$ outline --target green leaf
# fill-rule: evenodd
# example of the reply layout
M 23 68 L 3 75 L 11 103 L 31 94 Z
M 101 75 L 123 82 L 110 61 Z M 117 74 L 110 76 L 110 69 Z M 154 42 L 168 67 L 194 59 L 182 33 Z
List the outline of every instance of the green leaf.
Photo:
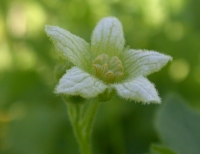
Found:
M 155 88 L 153 84 L 147 79 L 143 77 L 138 77 L 128 81 L 127 81 L 123 83 L 118 84 L 114 84 L 113 86 L 116 90 L 119 96 L 120 96 L 123 98 L 131 100 L 140 101 L 148 104 L 152 102 L 155 103 L 160 103 L 161 101 Z
M 165 102 L 160 109 L 157 115 L 156 122 L 156 127 L 161 138 L 164 143 L 169 147 L 176 151 L 177 153 L 182 154 L 199 154 L 200 152 L 200 115 L 196 113 L 187 106 L 183 100 L 174 96 L 170 96 Z
M 66 75 L 65 73 L 61 79 L 60 79 L 59 83 L 56 88 L 55 93 L 59 94 L 63 94 L 75 96 L 80 96 L 84 98 L 90 98 L 95 97 L 99 94 L 104 92 L 107 87 L 102 81 L 83 71 L 79 68 L 75 67 L 70 68 L 72 69 L 67 70 Z
M 92 35 L 91 46 L 92 44 L 92 51 L 95 56 L 97 56 L 101 54 L 106 54 L 110 56 L 110 57 L 117 56 L 123 51 L 125 42 L 123 34 L 122 26 L 120 22 L 117 18 L 113 17 L 106 17 L 99 21 L 99 22 L 95 28 Z
M 168 61 L 172 60 L 172 57 L 159 53 L 154 51 L 142 50 L 136 50 L 130 49 L 132 50 L 126 50 L 123 55 L 122 61 L 124 69 L 125 70 L 126 70 L 128 74 L 129 74 L 133 77 L 136 77 L 142 75 L 142 76 L 146 76 L 150 74 L 158 71 L 164 66 L 168 63 Z
M 47 34 L 53 42 L 57 50 L 63 55 L 65 59 L 67 59 L 75 65 L 85 70 L 89 68 L 91 64 L 90 57 L 90 45 L 83 39 L 75 35 L 70 33 L 70 32 L 59 27 L 55 26 L 46 25 L 45 28 L 45 30 Z
M 177 153 L 173 151 L 169 148 L 165 146 L 161 145 L 154 144 L 152 145 L 151 146 L 151 150 L 153 153 L 154 154 L 177 154 Z

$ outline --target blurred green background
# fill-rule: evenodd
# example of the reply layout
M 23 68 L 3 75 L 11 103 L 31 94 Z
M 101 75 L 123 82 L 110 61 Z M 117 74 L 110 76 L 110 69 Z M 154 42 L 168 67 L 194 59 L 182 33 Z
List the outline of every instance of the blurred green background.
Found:
M 117 17 L 122 23 L 126 40 L 126 44 L 135 49 L 142 49 L 155 50 L 172 56 L 174 60 L 159 72 L 151 75 L 148 77 L 156 86 L 163 101 L 168 93 L 177 93 L 185 98 L 196 111 L 200 112 L 200 12 L 200 1 L 196 0 L 85 0 L 1 0 L 0 3 L 0 153 L 7 154 L 79 154 L 78 145 L 73 135 L 72 129 L 67 116 L 66 106 L 60 97 L 55 96 L 53 92 L 56 82 L 54 75 L 54 69 L 58 61 L 58 57 L 53 45 L 44 32 L 44 24 L 56 25 L 66 29 L 90 42 L 91 33 L 96 24 L 102 17 L 111 16 Z M 159 137 L 154 127 L 154 117 L 156 109 L 160 107 L 159 105 L 141 105 L 141 103 L 127 102 L 121 99 L 115 98 L 115 101 L 102 103 L 97 115 L 94 127 L 93 136 L 93 150 L 95 154 L 139 154 L 147 152 L 151 143 L 159 142 Z

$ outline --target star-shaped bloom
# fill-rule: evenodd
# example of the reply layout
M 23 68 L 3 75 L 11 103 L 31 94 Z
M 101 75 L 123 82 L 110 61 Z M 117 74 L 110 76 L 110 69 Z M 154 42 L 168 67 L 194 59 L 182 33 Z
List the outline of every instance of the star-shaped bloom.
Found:
M 47 34 L 53 42 L 56 48 L 66 60 L 70 61 L 74 66 L 67 70 L 65 74 L 61 77 L 58 84 L 55 89 L 55 94 L 63 94 L 75 96 L 79 95 L 84 98 L 93 98 L 104 92 L 108 89 L 110 90 L 115 89 L 119 96 L 125 99 L 139 101 L 145 103 L 160 103 L 161 101 L 154 86 L 146 77 L 148 75 L 159 70 L 169 62 L 172 58 L 169 56 L 153 51 L 141 50 L 137 50 L 125 48 L 125 42 L 123 34 L 122 26 L 119 20 L 114 17 L 106 17 L 99 21 L 93 32 L 91 40 L 91 44 L 88 43 L 83 39 L 63 29 L 56 26 L 45 26 L 45 30 Z

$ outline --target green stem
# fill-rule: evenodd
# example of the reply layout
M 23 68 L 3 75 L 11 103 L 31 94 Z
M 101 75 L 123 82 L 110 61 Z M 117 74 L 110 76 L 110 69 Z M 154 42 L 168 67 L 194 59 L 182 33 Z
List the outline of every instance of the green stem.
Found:
M 82 128 L 85 130 L 86 136 L 86 137 L 90 138 L 92 128 L 96 113 L 97 113 L 98 108 L 100 104 L 100 102 L 93 102 L 93 100 L 90 104 L 90 106 L 89 106 L 87 111 L 81 123 Z
M 69 117 L 71 121 L 74 133 L 76 137 L 80 147 L 81 154 L 92 154 L 91 147 L 91 137 L 92 127 L 95 117 L 96 113 L 100 103 L 98 102 L 94 102 L 92 101 L 87 108 L 87 109 L 84 115 L 81 114 L 81 110 L 83 106 L 83 104 L 67 103 L 68 105 L 68 109 Z M 82 116 L 84 117 L 81 117 Z

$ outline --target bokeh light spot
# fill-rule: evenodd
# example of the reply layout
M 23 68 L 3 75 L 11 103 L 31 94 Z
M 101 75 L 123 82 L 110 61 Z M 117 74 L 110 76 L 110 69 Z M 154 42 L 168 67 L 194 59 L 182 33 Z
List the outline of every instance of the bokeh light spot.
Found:
M 190 67 L 188 61 L 187 61 L 184 59 L 176 59 L 178 60 L 174 60 L 171 64 L 169 68 L 169 74 L 172 80 L 177 81 L 175 82 L 180 82 L 184 80 L 188 75 L 190 70 Z
M 9 10 L 7 19 L 7 23 L 9 30 L 12 35 L 16 37 L 20 37 L 24 36 L 24 35 L 26 31 L 26 16 L 25 9 L 22 3 L 12 3 Z
M 41 5 L 36 2 L 30 1 L 32 2 L 26 3 L 27 25 L 27 30 L 29 34 L 29 35 L 33 36 L 37 36 L 41 31 L 42 30 L 43 30 L 45 23 L 46 19 L 46 15 L 44 11 L 44 10 Z
M 144 18 L 147 23 L 154 26 L 158 26 L 163 23 L 166 19 L 168 15 L 167 8 L 162 3 L 160 0 L 148 0 L 144 1 L 142 8 L 144 12 Z

